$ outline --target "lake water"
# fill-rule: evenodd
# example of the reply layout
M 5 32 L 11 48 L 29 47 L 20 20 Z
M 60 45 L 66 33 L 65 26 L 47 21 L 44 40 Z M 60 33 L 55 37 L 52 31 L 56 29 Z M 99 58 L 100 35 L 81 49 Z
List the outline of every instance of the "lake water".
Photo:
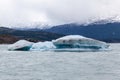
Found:
M 0 80 L 120 80 L 120 44 L 110 44 L 110 49 L 109 51 L 93 52 L 50 52 L 30 51 L 26 52 L 18 51 L 7 51 L 7 45 L 0 45 Z

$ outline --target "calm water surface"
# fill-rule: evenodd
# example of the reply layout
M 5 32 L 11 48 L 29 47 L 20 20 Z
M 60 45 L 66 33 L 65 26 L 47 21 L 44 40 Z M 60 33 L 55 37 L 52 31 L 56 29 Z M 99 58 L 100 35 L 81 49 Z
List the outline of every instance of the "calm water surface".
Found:
M 107 51 L 95 52 L 40 52 L 34 51 L 29 52 L 11 51 L 7 51 L 7 45 L 0 45 L 0 80 L 120 80 L 120 44 L 109 44 L 111 45 L 110 48 L 112 50 Z

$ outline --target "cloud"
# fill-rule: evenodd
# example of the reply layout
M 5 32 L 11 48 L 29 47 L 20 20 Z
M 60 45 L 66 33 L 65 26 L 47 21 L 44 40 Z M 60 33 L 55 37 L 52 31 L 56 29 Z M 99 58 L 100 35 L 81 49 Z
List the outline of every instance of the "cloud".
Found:
M 62 24 L 75 22 L 78 23 L 88 23 L 96 21 L 96 20 L 105 19 L 109 18 L 114 17 L 115 20 L 120 21 L 120 1 L 118 0 L 0 0 L 0 25 L 7 26 L 13 26 L 30 25 L 30 24 L 38 22 L 43 23 L 54 25 L 57 25 Z

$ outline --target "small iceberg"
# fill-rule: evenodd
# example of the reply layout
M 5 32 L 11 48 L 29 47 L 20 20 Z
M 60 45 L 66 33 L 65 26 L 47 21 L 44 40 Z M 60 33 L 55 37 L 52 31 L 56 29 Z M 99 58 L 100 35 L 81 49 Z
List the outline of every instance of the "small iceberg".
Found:
M 34 43 L 30 49 L 30 51 L 50 51 L 56 48 L 56 47 L 51 41 L 47 41 L 45 42 L 40 42 Z
M 15 50 L 20 51 L 30 51 L 28 50 L 32 47 L 33 43 L 34 42 L 30 42 L 25 40 L 20 40 L 15 43 L 9 46 L 8 50 L 13 51 Z
M 52 41 L 55 46 L 59 49 L 63 49 L 64 47 L 64 49 L 68 48 L 72 48 L 73 50 L 73 48 L 86 49 L 105 49 L 109 47 L 109 45 L 107 43 L 93 39 L 84 37 L 79 35 L 68 35 L 70 36 L 66 36 Z

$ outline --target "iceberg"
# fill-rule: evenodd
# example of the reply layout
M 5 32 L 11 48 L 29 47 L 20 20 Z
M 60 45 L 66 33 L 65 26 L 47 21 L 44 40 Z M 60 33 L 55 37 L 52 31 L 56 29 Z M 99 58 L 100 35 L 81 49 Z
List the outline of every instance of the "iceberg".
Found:
M 20 40 L 15 43 L 11 45 L 9 45 L 8 50 L 12 51 L 16 50 L 21 51 L 29 51 L 29 50 L 33 44 L 33 42 L 31 42 L 24 40 Z
M 44 42 L 40 42 L 34 43 L 30 49 L 30 51 L 49 51 L 55 49 L 56 47 L 52 42 L 48 41 Z
M 105 49 L 109 47 L 110 46 L 106 43 L 98 40 L 93 39 L 78 35 L 70 35 L 68 36 L 64 36 L 66 37 L 59 38 L 55 40 L 52 40 L 53 44 L 57 47 L 55 48 L 61 49 L 70 48 L 74 49 L 72 48 L 86 49 Z
M 69 35 L 67 36 L 66 36 L 59 38 L 55 40 L 50 41 L 40 42 L 35 43 L 24 40 L 21 40 L 9 46 L 9 50 L 14 50 L 29 51 L 55 51 L 60 52 L 58 51 L 67 52 L 65 51 L 70 52 L 74 52 L 79 51 L 77 52 L 84 51 L 93 51 L 104 50 L 108 48 L 109 46 L 107 43 L 97 40 L 89 38 L 79 35 Z

